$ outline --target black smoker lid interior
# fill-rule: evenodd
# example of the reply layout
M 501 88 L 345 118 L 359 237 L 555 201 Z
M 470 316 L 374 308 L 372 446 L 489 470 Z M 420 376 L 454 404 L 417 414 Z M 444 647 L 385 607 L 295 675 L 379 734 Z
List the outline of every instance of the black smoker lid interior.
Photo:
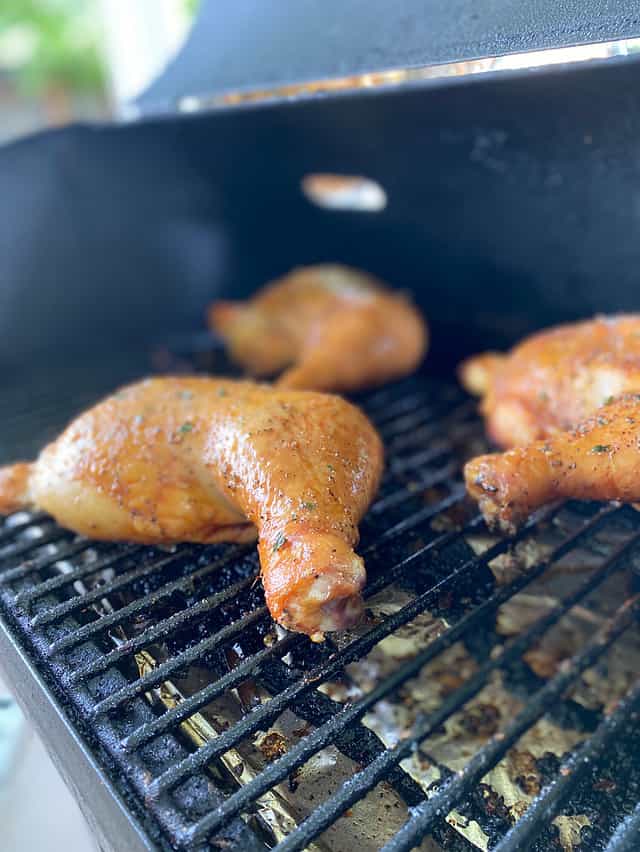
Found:
M 204 330 L 204 306 L 214 296 L 246 295 L 295 264 L 337 260 L 368 268 L 398 287 L 411 290 L 430 319 L 433 333 L 430 369 L 448 369 L 473 349 L 504 346 L 536 327 L 593 312 L 634 309 L 640 244 L 636 237 L 640 175 L 636 154 L 640 128 L 640 92 L 637 54 L 549 68 L 429 80 L 230 108 L 145 115 L 135 122 L 65 128 L 36 135 L 0 149 L 0 367 L 10 379 L 47 374 L 57 363 L 85 364 L 96 354 L 110 361 L 131 351 L 143 352 L 171 335 Z M 562 21 L 556 3 L 536 3 L 537 18 L 526 26 L 522 3 L 484 3 L 479 21 L 471 4 L 418 4 L 344 3 L 296 3 L 287 17 L 281 4 L 219 3 L 205 3 L 183 52 L 140 103 L 178 102 L 185 93 L 241 83 L 216 45 L 219 38 L 237 58 L 246 87 L 269 84 L 279 66 L 285 78 L 327 76 L 347 70 L 346 57 L 357 57 L 354 72 L 378 55 L 378 68 L 463 55 L 460 45 L 485 44 L 488 50 L 557 46 L 596 36 L 606 39 L 640 32 L 621 2 L 564 3 Z M 385 209 L 375 213 L 322 210 L 305 200 L 299 186 L 304 175 L 316 172 L 366 175 L 382 184 L 389 198 Z M 443 53 L 457 8 L 456 48 Z M 257 62 L 273 49 L 271 72 L 258 74 Z M 250 36 L 262 47 L 255 57 L 248 47 Z M 475 35 L 463 36 L 463 22 L 473 23 Z M 275 43 L 269 27 L 281 27 Z
M 475 0 L 315 0 L 202 0 L 197 18 L 183 50 L 137 101 L 142 111 L 173 110 L 181 98 L 279 86 L 390 69 L 423 66 L 590 43 L 635 38 L 640 30 L 636 6 L 629 0 L 486 0 L 480 4 Z

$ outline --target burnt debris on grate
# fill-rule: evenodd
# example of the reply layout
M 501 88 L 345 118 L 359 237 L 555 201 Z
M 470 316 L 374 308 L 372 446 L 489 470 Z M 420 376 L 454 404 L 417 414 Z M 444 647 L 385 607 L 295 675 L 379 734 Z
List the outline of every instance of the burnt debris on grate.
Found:
M 343 850 L 356 842 L 362 849 L 623 849 L 637 830 L 640 793 L 639 705 L 636 565 L 640 565 L 640 517 L 632 508 L 575 503 L 548 508 L 509 539 L 491 536 L 464 495 L 460 474 L 463 458 L 485 446 L 474 406 L 454 385 L 418 376 L 360 398 L 387 443 L 387 469 L 380 492 L 363 523 L 360 548 L 368 567 L 366 624 L 319 646 L 272 625 L 262 597 L 254 546 L 182 546 L 170 550 L 89 542 L 61 529 L 44 515 L 15 514 L 0 527 L 0 605 L 7 623 L 104 765 L 127 793 L 127 800 L 158 848 L 215 849 Z

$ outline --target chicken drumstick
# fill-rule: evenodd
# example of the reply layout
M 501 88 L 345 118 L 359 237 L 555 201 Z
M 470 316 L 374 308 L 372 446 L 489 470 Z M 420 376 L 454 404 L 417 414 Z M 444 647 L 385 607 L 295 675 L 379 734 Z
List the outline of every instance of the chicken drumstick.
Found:
M 123 389 L 78 417 L 31 465 L 17 464 L 0 470 L 0 511 L 7 512 L 34 505 L 51 513 L 60 523 L 90 538 L 160 544 L 183 542 L 252 541 L 257 536 L 266 601 L 274 619 L 319 641 L 324 632 L 350 627 L 360 617 L 365 565 L 353 549 L 358 540 L 357 526 L 377 488 L 383 465 L 382 443 L 372 425 L 358 409 L 336 396 L 310 392 L 280 390 L 260 384 L 205 378 L 166 377 L 148 380 Z
M 601 408 L 573 431 L 561 433 L 506 452 L 481 456 L 469 461 L 464 469 L 468 492 L 477 500 L 488 525 L 511 532 L 535 509 L 561 498 L 631 502 L 640 502 L 640 394 L 629 393 L 621 396 Z

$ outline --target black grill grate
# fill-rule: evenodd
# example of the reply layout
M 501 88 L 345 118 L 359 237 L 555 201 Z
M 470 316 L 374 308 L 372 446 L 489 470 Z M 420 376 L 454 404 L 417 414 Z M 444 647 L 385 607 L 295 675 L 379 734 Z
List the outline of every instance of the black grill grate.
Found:
M 360 632 L 315 646 L 304 637 L 274 630 L 261 597 L 253 546 L 184 546 L 171 552 L 126 545 L 97 544 L 76 538 L 43 515 L 9 517 L 0 531 L 0 604 L 10 634 L 29 659 L 154 846 L 170 849 L 341 849 L 336 829 L 357 814 L 358 804 L 375 789 L 406 809 L 399 831 L 380 822 L 378 847 L 397 852 L 415 847 L 428 834 L 444 849 L 474 849 L 450 811 L 479 826 L 492 849 L 550 849 L 561 840 L 554 817 L 588 815 L 577 835 L 578 849 L 637 849 L 640 775 L 637 722 L 640 684 L 612 674 L 622 644 L 633 639 L 640 600 L 636 591 L 635 559 L 640 556 L 640 521 L 631 507 L 568 504 L 547 509 L 512 538 L 491 539 L 464 495 L 460 477 L 461 459 L 483 441 L 474 405 L 452 385 L 419 376 L 360 399 L 385 438 L 389 462 L 380 493 L 362 525 L 361 547 L 370 574 L 366 592 L 373 614 Z M 518 821 L 487 782 L 487 775 L 545 715 L 575 739 L 565 754 L 537 757 L 541 790 L 529 791 L 527 812 Z M 432 755 L 430 743 L 455 719 L 476 707 L 485 690 L 498 680 L 520 709 L 483 734 L 485 742 L 454 769 Z M 378 709 L 405 701 L 417 682 L 459 646 L 472 669 L 428 707 L 421 707 L 392 742 L 370 720 Z M 328 687 L 352 685 L 353 671 L 400 631 L 405 638 L 427 613 L 440 627 L 427 645 L 417 642 L 393 667 L 347 698 Z M 295 789 L 300 768 L 332 746 L 354 767 L 349 779 L 330 788 L 310 810 L 296 811 Z M 243 754 L 288 713 L 308 726 L 247 777 L 230 769 L 229 754 Z M 554 631 L 562 631 L 577 611 L 593 620 L 593 635 L 578 647 L 570 647 L 548 672 L 535 671 L 529 658 Z M 534 594 L 547 601 L 546 609 L 514 631 L 500 631 L 503 608 Z M 199 724 L 213 701 L 232 699 L 240 714 L 218 730 Z M 606 685 L 607 701 L 580 702 L 574 695 L 586 672 Z M 280 829 L 265 816 L 270 793 L 282 804 L 282 784 L 289 786 L 283 807 L 295 817 Z M 419 752 L 440 771 L 439 781 L 423 782 L 408 763 Z M 396 608 L 384 610 L 385 595 L 402 592 Z M 506 576 L 493 568 L 507 564 Z

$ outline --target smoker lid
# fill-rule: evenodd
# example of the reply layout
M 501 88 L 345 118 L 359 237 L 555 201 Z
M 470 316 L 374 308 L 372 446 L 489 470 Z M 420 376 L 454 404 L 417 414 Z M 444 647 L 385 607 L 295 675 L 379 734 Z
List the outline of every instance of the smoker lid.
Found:
M 633 38 L 640 34 L 640 20 L 630 0 L 539 0 L 535 3 L 523 3 L 518 0 L 438 0 L 335 0 L 277 0 L 276 4 L 257 0 L 202 0 L 200 11 L 182 51 L 136 102 L 142 113 L 172 111 L 182 98 L 259 89 L 389 69 L 438 64 L 581 44 Z

